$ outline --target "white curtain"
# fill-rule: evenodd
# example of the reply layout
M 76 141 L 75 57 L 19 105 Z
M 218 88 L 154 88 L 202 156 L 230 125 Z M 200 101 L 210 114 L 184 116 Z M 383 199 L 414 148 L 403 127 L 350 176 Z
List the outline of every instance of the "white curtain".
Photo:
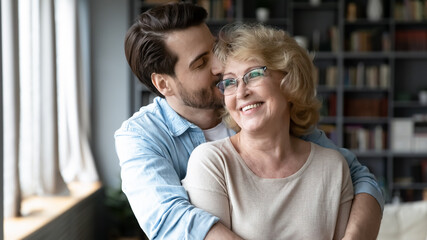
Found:
M 17 2 L 12 0 L 6 1 L 2 1 L 2 10 L 1 14 L 2 20 L 2 63 L 3 97 L 2 102 L 3 106 L 3 132 L 4 136 L 3 157 L 4 170 L 3 179 L 4 187 L 3 191 L 4 197 L 4 216 L 15 216 L 19 214 L 20 202 L 20 190 L 18 178 L 19 141 L 19 109 L 15 108 L 19 105 L 19 67 L 17 54 L 18 50 L 17 15 Z
M 89 76 L 88 71 L 89 59 L 83 58 L 82 47 L 87 45 L 80 34 L 79 22 L 82 14 L 78 7 L 84 0 L 2 0 L 2 17 L 6 18 L 4 11 L 9 18 L 3 20 L 3 38 L 9 38 L 9 41 L 3 41 L 3 51 L 4 111 L 4 144 L 4 172 L 5 218 L 19 214 L 19 204 L 21 196 L 68 194 L 66 183 L 73 181 L 96 181 L 98 177 L 89 144 L 89 125 L 88 86 Z

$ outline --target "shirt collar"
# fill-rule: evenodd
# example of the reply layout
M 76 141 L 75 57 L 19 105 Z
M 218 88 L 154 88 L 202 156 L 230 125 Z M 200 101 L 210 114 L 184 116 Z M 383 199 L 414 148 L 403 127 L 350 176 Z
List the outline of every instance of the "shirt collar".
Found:
M 175 137 L 180 135 L 182 134 L 190 128 L 196 128 L 200 129 L 199 127 L 182 117 L 173 109 L 172 108 L 165 99 L 160 97 L 157 97 L 153 100 L 160 106 L 161 114 L 164 120 L 165 124 L 166 124 L 171 135 Z

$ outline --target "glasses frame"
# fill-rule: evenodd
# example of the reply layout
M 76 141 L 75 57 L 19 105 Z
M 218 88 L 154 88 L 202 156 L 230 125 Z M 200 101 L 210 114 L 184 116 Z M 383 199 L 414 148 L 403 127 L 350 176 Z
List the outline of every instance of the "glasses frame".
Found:
M 230 95 L 234 93 L 237 89 L 239 85 L 239 81 L 237 80 L 242 79 L 246 86 L 250 81 L 249 80 L 249 74 L 256 70 L 261 70 L 263 71 L 263 75 L 261 77 L 265 76 L 265 72 L 267 69 L 266 65 L 261 67 L 257 67 L 250 70 L 243 75 L 244 76 L 233 78 L 227 78 L 222 80 L 216 84 L 216 86 L 220 91 L 223 95 Z M 232 93 L 226 94 L 225 93 L 225 89 L 224 84 L 225 86 L 225 81 L 229 81 L 230 80 L 235 80 L 236 83 L 234 84 L 235 88 L 235 89 Z

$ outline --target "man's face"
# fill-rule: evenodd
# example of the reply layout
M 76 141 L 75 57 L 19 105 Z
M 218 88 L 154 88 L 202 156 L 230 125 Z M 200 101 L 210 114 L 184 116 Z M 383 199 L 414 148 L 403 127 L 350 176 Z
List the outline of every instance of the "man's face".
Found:
M 168 48 L 179 57 L 175 67 L 176 78 L 174 80 L 173 90 L 175 94 L 181 101 L 183 105 L 194 108 L 205 109 L 218 109 L 223 107 L 223 96 L 215 86 L 218 81 L 219 65 L 213 54 L 212 50 L 214 45 L 214 38 L 205 23 L 200 25 L 188 28 L 184 30 L 180 30 L 170 33 L 165 42 Z

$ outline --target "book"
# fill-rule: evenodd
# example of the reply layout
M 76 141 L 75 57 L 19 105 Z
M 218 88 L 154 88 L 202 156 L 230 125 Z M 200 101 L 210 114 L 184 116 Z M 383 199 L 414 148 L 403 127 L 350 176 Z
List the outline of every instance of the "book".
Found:
M 344 101 L 344 115 L 350 117 L 386 117 L 388 110 L 388 98 L 357 98 L 346 98 Z
M 365 66 L 363 62 L 359 62 L 357 65 L 356 76 L 356 82 L 355 86 L 360 88 L 365 86 Z
M 410 152 L 412 148 L 413 130 L 414 129 L 413 122 L 411 118 L 395 118 L 392 120 L 391 127 L 392 137 L 391 144 L 391 148 L 393 151 L 400 152 Z
M 329 87 L 333 88 L 337 86 L 338 76 L 337 67 L 335 66 L 330 66 L 326 68 L 326 86 Z
M 381 151 L 385 149 L 385 139 L 386 139 L 382 125 L 378 125 L 373 127 L 369 126 L 357 125 L 347 125 L 344 130 L 345 147 L 352 149 L 356 149 L 360 151 Z
M 390 84 L 390 68 L 388 64 L 381 64 L 379 68 L 379 87 L 381 88 L 385 88 L 385 89 L 389 88 Z
M 413 151 L 418 152 L 427 152 L 427 120 L 414 120 L 413 125 L 414 125 L 413 130 Z
M 421 181 L 425 183 L 427 183 L 427 159 L 423 160 L 422 159 L 420 163 L 421 169 Z

